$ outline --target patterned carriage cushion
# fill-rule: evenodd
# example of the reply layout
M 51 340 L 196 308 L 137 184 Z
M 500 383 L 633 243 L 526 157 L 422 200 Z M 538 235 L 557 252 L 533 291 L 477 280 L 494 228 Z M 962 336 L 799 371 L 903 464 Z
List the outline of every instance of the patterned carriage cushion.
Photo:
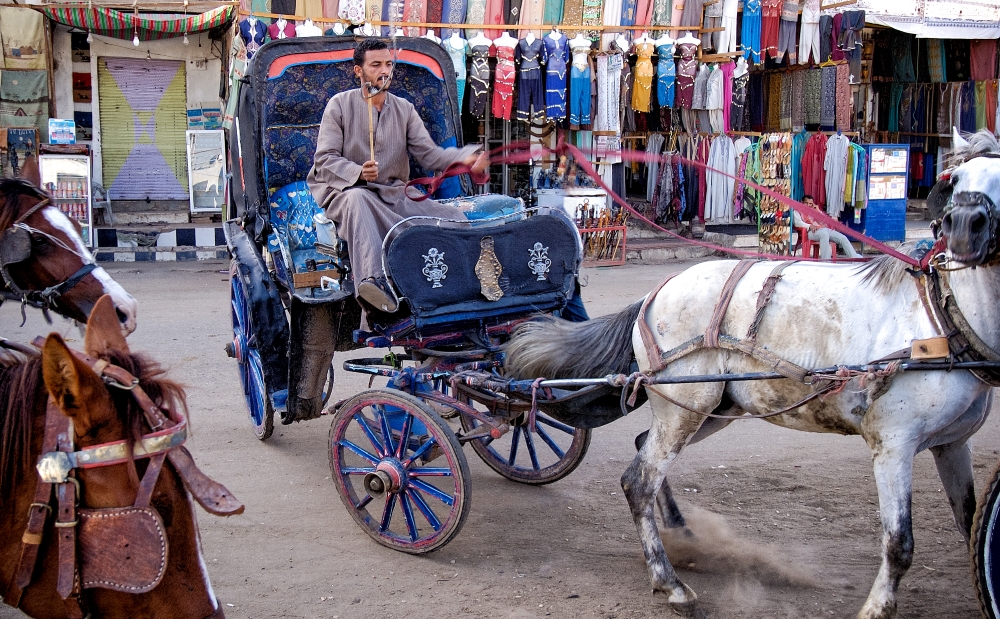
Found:
M 572 294 L 574 281 L 580 262 L 577 230 L 568 219 L 554 215 L 536 215 L 528 218 L 486 227 L 445 228 L 433 224 L 412 226 L 393 239 L 388 250 L 387 262 L 393 282 L 407 300 L 418 323 L 443 315 L 494 316 L 552 310 L 563 306 Z
M 264 171 L 267 187 L 273 190 L 306 178 L 313 164 L 319 127 L 327 103 L 334 94 L 358 86 L 351 61 L 294 64 L 286 68 L 280 75 L 267 81 L 263 125 Z M 442 102 L 447 100 L 447 91 L 444 83 L 424 67 L 401 62 L 397 64 L 390 92 L 412 102 L 434 141 L 444 147 L 457 146 L 457 129 L 450 114 L 443 113 Z M 443 183 L 435 194 L 436 198 L 445 199 L 463 195 L 461 184 L 457 178 L 450 178 Z M 411 178 L 430 176 L 411 156 Z
M 524 204 L 522 199 L 500 194 L 482 194 L 441 201 L 442 203 L 459 208 L 463 211 L 469 220 L 477 220 L 514 214 L 524 210 Z

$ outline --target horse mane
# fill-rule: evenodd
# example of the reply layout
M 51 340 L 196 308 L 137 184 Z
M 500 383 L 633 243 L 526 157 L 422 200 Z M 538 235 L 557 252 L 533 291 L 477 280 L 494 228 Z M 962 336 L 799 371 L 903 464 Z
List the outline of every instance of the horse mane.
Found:
M 0 194 L 6 198 L 0 206 L 0 230 L 5 230 L 14 222 L 19 199 L 25 195 L 40 199 L 49 197 L 46 193 L 23 179 L 11 178 L 2 178 L 0 182 Z
M 948 160 L 948 164 L 950 168 L 956 167 L 975 157 L 988 154 L 1000 153 L 1000 142 L 992 132 L 986 129 L 983 129 L 975 133 L 962 136 L 966 141 L 966 144 L 959 145 L 950 154 Z
M 46 396 L 43 385 L 41 357 L 26 357 L 13 353 L 0 362 L 0 406 L 4 411 L 0 421 L 0 504 L 5 497 L 11 497 L 17 484 L 22 472 L 32 470 L 31 456 L 33 419 L 39 399 L 44 404 Z M 167 411 L 177 411 L 187 417 L 186 395 L 181 385 L 165 377 L 165 370 L 156 362 L 144 354 L 134 354 L 111 351 L 102 358 L 136 376 L 141 387 L 155 404 Z M 145 418 L 142 410 L 127 390 L 109 388 L 120 422 L 128 429 L 130 446 L 140 439 L 145 431 Z
M 876 257 L 869 261 L 857 266 L 855 273 L 862 276 L 862 283 L 871 286 L 877 290 L 888 294 L 910 277 L 907 264 L 891 256 L 883 254 Z M 917 242 L 911 241 L 900 245 L 897 249 L 900 253 L 909 255 L 917 246 Z

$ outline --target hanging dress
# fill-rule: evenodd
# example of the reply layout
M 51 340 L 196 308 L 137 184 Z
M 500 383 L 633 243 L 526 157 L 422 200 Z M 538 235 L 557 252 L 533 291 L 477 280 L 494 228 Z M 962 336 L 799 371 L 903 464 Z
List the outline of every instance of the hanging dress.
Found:
M 744 57 L 753 64 L 761 64 L 761 23 L 762 11 L 761 0 L 745 0 L 743 13 L 742 30 L 739 42 L 743 45 Z
M 658 61 L 657 66 L 657 101 L 661 107 L 673 107 L 675 98 L 675 92 L 676 70 L 674 59 L 674 43 L 667 43 L 657 46 Z
M 476 45 L 471 47 L 472 60 L 469 81 L 471 88 L 470 112 L 477 118 L 484 118 L 487 107 L 490 79 L 489 59 L 490 45 Z
M 469 43 L 464 39 L 458 37 L 457 41 L 454 37 L 450 36 L 443 39 L 441 44 L 452 60 L 456 75 L 456 82 L 458 97 L 458 106 L 461 114 L 464 96 L 467 77 L 467 69 L 466 62 L 470 52 Z
M 567 66 L 570 56 L 567 36 L 560 34 L 557 38 L 550 35 L 543 37 L 548 59 L 546 66 L 545 78 L 546 100 L 546 114 L 549 119 L 558 121 L 566 118 Z
M 632 97 L 632 108 L 639 112 L 649 112 L 651 105 L 651 94 L 653 78 L 656 74 L 651 60 L 655 47 L 652 43 L 646 42 L 636 46 L 637 61 L 635 67 L 635 82 Z
M 514 59 L 516 49 L 503 45 L 495 45 L 497 62 L 496 66 L 492 104 L 492 113 L 494 117 L 505 120 L 510 120 L 513 108 L 513 94 L 516 71 Z

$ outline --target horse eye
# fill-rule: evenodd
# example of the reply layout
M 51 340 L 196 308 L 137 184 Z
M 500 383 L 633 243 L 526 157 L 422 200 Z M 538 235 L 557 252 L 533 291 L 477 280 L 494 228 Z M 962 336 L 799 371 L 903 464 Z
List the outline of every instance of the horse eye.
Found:
M 32 238 L 33 245 L 40 249 L 45 249 L 49 248 L 50 244 L 48 238 L 41 236 L 37 236 Z

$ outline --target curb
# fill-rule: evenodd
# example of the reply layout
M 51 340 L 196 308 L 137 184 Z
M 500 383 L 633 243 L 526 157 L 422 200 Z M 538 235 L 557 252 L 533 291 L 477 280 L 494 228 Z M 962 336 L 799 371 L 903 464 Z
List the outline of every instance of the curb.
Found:
M 180 227 L 165 231 L 118 228 L 100 228 L 96 229 L 97 245 L 92 251 L 97 262 L 168 262 L 228 259 L 229 255 L 222 226 Z

